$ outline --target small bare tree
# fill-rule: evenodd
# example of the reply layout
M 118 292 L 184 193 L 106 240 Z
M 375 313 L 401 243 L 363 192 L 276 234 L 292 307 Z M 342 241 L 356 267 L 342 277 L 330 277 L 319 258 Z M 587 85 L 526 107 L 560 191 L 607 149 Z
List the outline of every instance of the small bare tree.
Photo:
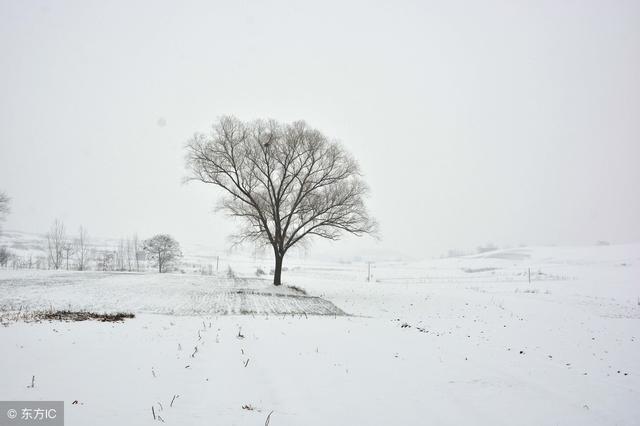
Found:
M 169 235 L 163 234 L 159 234 L 143 242 L 143 248 L 147 256 L 158 268 L 158 272 L 161 273 L 166 272 L 182 254 L 179 243 Z
M 66 243 L 66 237 L 65 228 L 63 222 L 57 219 L 56 219 L 47 235 L 48 251 L 48 259 L 50 267 L 57 270 L 62 266 L 64 247 Z
M 105 271 L 111 271 L 114 269 L 114 265 L 115 253 L 109 250 L 101 250 L 97 255 L 97 266 L 98 270 Z
M 6 218 L 6 217 L 10 212 L 10 199 L 4 192 L 0 191 L 0 225 Z M 0 234 L 2 230 L 2 229 L 1 225 L 0 228 Z
M 132 238 L 132 244 L 131 242 L 133 255 L 134 258 L 135 270 L 139 272 L 140 270 L 140 259 L 141 255 L 139 246 L 139 242 L 137 234 L 134 234 Z
M 75 249 L 76 257 L 78 265 L 78 270 L 82 271 L 86 269 L 89 254 L 88 241 L 88 236 L 87 232 L 85 228 L 81 226 L 79 229 L 79 234 L 75 241 Z
M 196 180 L 216 185 L 226 192 L 218 207 L 233 217 L 241 219 L 243 226 L 237 236 L 237 242 L 249 241 L 272 246 L 275 259 L 274 285 L 280 285 L 283 259 L 288 250 L 306 237 L 314 236 L 335 240 L 344 232 L 359 235 L 376 233 L 376 222 L 369 216 L 364 201 L 369 189 L 362 178 L 357 162 L 338 143 L 330 141 L 321 133 L 302 122 L 287 124 L 270 121 L 243 122 L 233 117 L 223 117 L 214 125 L 210 134 L 196 134 L 187 144 L 186 166 L 189 173 L 187 180 Z
M 137 269 L 137 254 L 138 246 L 137 235 L 134 234 L 132 237 L 127 238 L 125 250 L 126 254 L 126 258 L 127 270 L 130 272 Z
M 124 271 L 125 270 L 126 256 L 124 239 L 121 238 L 118 246 L 115 253 L 116 253 L 116 269 L 120 271 Z
M 66 262 L 66 270 L 69 270 L 69 260 L 70 256 L 74 253 L 74 243 L 73 245 L 71 241 L 65 239 L 65 240 L 62 246 L 62 250 L 64 254 L 64 258 Z
M 131 241 L 129 237 L 125 242 L 125 261 L 126 267 L 128 272 L 132 271 L 132 260 Z
M 8 263 L 11 256 L 11 254 L 9 250 L 5 247 L 4 246 L 0 246 L 0 266 L 2 267 L 6 267 Z

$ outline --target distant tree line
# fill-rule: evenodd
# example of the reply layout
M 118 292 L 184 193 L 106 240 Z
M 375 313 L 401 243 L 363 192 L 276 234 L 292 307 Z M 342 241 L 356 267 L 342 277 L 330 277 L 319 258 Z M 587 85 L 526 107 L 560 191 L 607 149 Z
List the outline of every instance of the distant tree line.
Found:
M 115 246 L 108 247 L 91 244 L 88 232 L 82 225 L 74 235 L 68 234 L 64 223 L 56 218 L 47 233 L 43 249 L 44 255 L 20 255 L 13 253 L 6 247 L 0 247 L 0 266 L 18 269 L 41 269 L 86 271 L 87 270 L 104 271 L 141 272 L 153 267 L 161 273 L 177 270 L 182 253 L 178 242 L 170 236 L 165 234 L 160 234 L 141 242 L 136 234 L 126 238 L 121 238 Z M 7 207 L 4 211 L 8 211 L 8 200 Z
M 112 271 L 141 271 L 146 269 L 146 254 L 140 244 L 137 234 L 127 238 L 122 238 L 115 247 L 100 247 L 90 244 L 88 232 L 82 225 L 76 235 L 70 236 L 66 233 L 65 225 L 61 220 L 55 220 L 46 236 L 46 260 L 48 269 L 85 270 Z

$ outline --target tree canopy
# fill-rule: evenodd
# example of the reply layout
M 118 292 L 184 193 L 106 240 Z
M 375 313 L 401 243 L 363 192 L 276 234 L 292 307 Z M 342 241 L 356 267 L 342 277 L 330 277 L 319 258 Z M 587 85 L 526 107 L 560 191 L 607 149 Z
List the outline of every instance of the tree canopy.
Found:
M 158 272 L 163 273 L 168 271 L 170 267 L 174 265 L 175 261 L 182 256 L 182 254 L 179 243 L 169 235 L 165 234 L 158 234 L 144 241 L 143 242 L 143 249 L 148 259 L 152 261 L 154 265 L 158 267 Z

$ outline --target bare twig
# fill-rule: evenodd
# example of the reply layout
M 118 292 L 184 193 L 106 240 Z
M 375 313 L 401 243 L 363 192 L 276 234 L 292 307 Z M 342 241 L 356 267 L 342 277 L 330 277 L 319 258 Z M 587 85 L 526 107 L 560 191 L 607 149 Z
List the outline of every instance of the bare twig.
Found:
M 269 426 L 270 420 L 270 418 L 273 413 L 273 411 L 271 411 L 267 417 L 265 422 L 265 426 Z
M 179 395 L 175 394 L 177 395 L 174 395 L 171 401 L 170 406 L 171 407 L 172 407 L 174 402 L 177 397 L 179 397 Z

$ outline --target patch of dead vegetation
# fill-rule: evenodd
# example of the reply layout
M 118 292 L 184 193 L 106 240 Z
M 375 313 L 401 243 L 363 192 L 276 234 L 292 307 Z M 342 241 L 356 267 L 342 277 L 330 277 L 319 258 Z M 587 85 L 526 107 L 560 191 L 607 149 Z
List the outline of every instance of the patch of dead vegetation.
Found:
M 115 313 L 98 313 L 86 311 L 57 310 L 59 311 L 52 311 L 36 312 L 35 314 L 36 318 L 41 320 L 74 321 L 81 321 L 94 320 L 102 322 L 121 322 L 127 319 L 131 319 L 136 316 L 132 313 L 119 312 Z
M 17 322 L 21 321 L 28 322 L 55 321 L 71 322 L 84 321 L 115 322 L 122 322 L 126 319 L 130 319 L 136 317 L 133 313 L 122 312 L 108 313 L 99 313 L 83 310 L 76 311 L 70 310 L 58 310 L 26 311 L 21 309 L 16 312 L 3 312 L 0 316 L 0 323 L 7 325 L 12 322 Z
M 303 295 L 307 295 L 307 294 L 306 290 L 294 285 L 289 285 L 288 288 L 294 291 L 298 294 Z

